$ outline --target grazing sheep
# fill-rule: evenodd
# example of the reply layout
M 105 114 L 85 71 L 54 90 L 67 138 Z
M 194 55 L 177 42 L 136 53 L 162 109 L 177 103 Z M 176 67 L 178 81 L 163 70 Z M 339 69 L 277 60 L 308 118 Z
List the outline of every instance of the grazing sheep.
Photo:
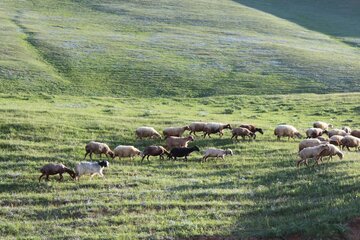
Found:
M 114 156 L 113 158 L 119 157 L 120 160 L 121 158 L 122 157 L 130 157 L 131 160 L 133 160 L 133 157 L 140 155 L 141 151 L 133 146 L 130 146 L 120 145 L 116 147 L 113 152 L 114 152 Z
M 341 139 L 342 150 L 343 149 L 346 147 L 350 152 L 350 148 L 353 147 L 356 149 L 354 150 L 360 150 L 360 138 L 355 137 L 350 135 L 348 135 Z
M 360 130 L 353 130 L 352 132 L 351 130 L 351 135 L 356 137 L 359 138 L 360 138 Z
M 331 128 L 334 126 L 325 122 L 319 121 L 316 122 L 314 122 L 313 125 L 314 128 L 320 128 L 324 130 L 328 130 L 326 129 Z
M 329 138 L 333 136 L 334 135 L 336 135 L 345 136 L 349 134 L 347 133 L 343 130 L 337 129 L 333 129 L 329 131 L 328 130 L 327 134 Z
M 343 126 L 342 129 L 343 130 L 347 133 L 350 134 L 352 130 L 351 129 L 351 128 L 347 126 Z
M 288 141 L 291 138 L 293 138 L 295 141 L 294 136 L 295 136 L 299 138 L 303 137 L 302 136 L 295 127 L 294 127 L 290 125 L 278 125 L 275 129 L 273 134 L 277 136 L 277 140 L 280 140 L 281 137 L 288 137 Z
M 320 154 L 324 151 L 329 150 L 329 144 L 323 144 L 316 146 L 312 147 L 308 147 L 303 149 L 299 152 L 300 160 L 297 161 L 297 167 L 299 167 L 301 163 L 305 163 L 308 167 L 308 159 L 315 158 L 315 164 L 318 164 L 318 161 L 320 157 Z
M 160 146 L 156 146 L 152 145 L 154 146 L 149 146 L 145 148 L 141 155 L 142 155 L 141 163 L 142 162 L 146 156 L 148 161 L 149 161 L 149 156 L 160 156 L 160 159 L 164 159 L 163 155 L 165 154 L 170 158 L 171 155 L 170 154 L 164 147 Z
M 102 173 L 104 168 L 109 166 L 109 162 L 107 161 L 101 161 L 99 162 L 82 162 L 78 163 L 75 167 L 76 176 L 78 181 L 79 181 L 79 179 L 82 175 L 89 174 L 91 175 L 90 180 L 96 175 L 98 174 L 99 175 L 102 177 L 104 177 L 103 173 Z
M 59 174 L 60 176 L 59 180 L 60 182 L 63 178 L 62 174 L 66 172 L 67 173 L 74 179 L 76 176 L 75 172 L 69 168 L 62 164 L 57 164 L 49 163 L 41 168 L 40 171 L 42 174 L 39 178 L 39 183 L 43 176 L 46 176 L 45 180 L 48 181 L 49 181 L 49 175 L 54 175 Z
M 85 147 L 86 154 L 85 152 L 84 160 L 85 160 L 87 155 L 90 154 L 90 158 L 92 161 L 92 155 L 93 153 L 98 154 L 100 155 L 100 159 L 102 154 L 105 154 L 108 159 L 109 156 L 113 158 L 114 156 L 114 154 L 108 146 L 107 144 L 93 141 L 90 141 Z
M 190 130 L 189 126 L 185 126 L 183 127 L 169 127 L 164 129 L 163 132 L 164 137 L 166 138 L 170 136 L 174 136 L 181 137 L 182 135 L 186 130 Z
M 192 147 L 189 148 L 187 147 L 181 148 L 173 148 L 170 152 L 171 158 L 172 158 L 176 160 L 177 157 L 185 157 L 185 161 L 187 161 L 187 156 L 191 153 L 195 151 L 200 151 L 200 149 L 196 146 Z
M 328 142 L 323 142 L 318 139 L 306 139 L 304 140 L 299 143 L 299 152 L 304 149 L 304 148 L 317 146 L 321 144 L 325 144 Z
M 325 157 L 329 156 L 330 157 L 329 160 L 332 159 L 332 156 L 338 155 L 341 161 L 341 158 L 342 160 L 344 155 L 340 150 L 340 149 L 335 146 L 331 144 L 328 144 L 329 148 L 327 150 L 323 151 L 319 154 L 319 160 L 323 161 L 322 160 L 322 158 Z
M 321 136 L 320 136 L 316 138 L 319 139 L 321 141 L 327 141 L 329 140 Z
M 344 137 L 339 135 L 334 135 L 329 138 L 329 143 L 336 146 L 341 146 L 341 139 L 345 138 Z
M 240 128 L 236 128 L 232 129 L 232 135 L 231 139 L 235 138 L 238 142 L 238 136 L 241 136 L 244 141 L 245 139 L 245 137 L 249 137 L 249 142 L 255 135 L 255 133 L 254 133 L 248 129 L 247 128 L 239 127 Z
M 175 137 L 171 136 L 166 139 L 166 145 L 168 150 L 170 150 L 175 147 L 187 147 L 188 142 L 190 141 L 194 141 L 194 137 L 190 136 L 186 137 Z
M 223 134 L 223 129 L 232 129 L 230 125 L 231 124 L 214 123 L 207 123 L 205 126 L 203 131 L 204 133 L 203 137 L 205 138 L 207 134 L 208 135 L 210 139 L 210 134 L 217 133 L 219 133 L 220 138 Z
M 320 128 L 309 128 L 308 130 L 307 128 L 306 134 L 307 138 L 316 138 L 323 135 L 325 133 L 327 133 L 327 130 L 324 130 Z
M 226 150 L 210 148 L 211 149 L 207 149 L 204 153 L 204 157 L 203 155 L 202 161 L 206 161 L 209 157 L 216 157 L 216 159 L 220 157 L 224 160 L 224 156 L 227 155 L 233 155 L 233 153 L 231 149 L 226 149 Z
M 195 137 L 196 135 L 197 137 L 196 132 L 203 132 L 205 127 L 207 123 L 205 122 L 194 122 L 189 125 L 190 131 L 190 133 L 188 134 L 190 134 L 194 133 Z
M 154 128 L 150 127 L 138 127 L 135 132 L 138 139 L 146 138 L 157 138 L 161 139 L 161 136 Z
M 256 128 L 255 125 L 247 124 L 243 124 L 239 126 L 242 128 L 246 128 L 251 131 L 254 135 L 253 138 L 256 139 L 256 134 L 254 133 L 259 132 L 261 132 L 259 133 L 264 134 L 263 130 L 260 128 Z

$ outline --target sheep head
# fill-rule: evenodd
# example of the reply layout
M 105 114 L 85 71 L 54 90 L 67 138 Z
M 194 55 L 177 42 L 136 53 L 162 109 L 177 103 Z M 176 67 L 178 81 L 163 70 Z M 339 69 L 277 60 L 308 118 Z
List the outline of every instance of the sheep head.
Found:
M 259 133 L 264 134 L 263 130 L 260 128 L 255 128 L 255 132 L 261 132 Z
M 65 171 L 70 175 L 72 179 L 75 179 L 76 178 L 76 174 L 72 169 L 66 168 L 65 167 Z
M 107 153 L 111 158 L 115 158 L 115 155 L 113 151 L 109 150 Z
M 298 132 L 294 133 L 294 135 L 300 139 L 302 138 L 302 135 Z
M 232 130 L 232 128 L 230 124 L 226 124 L 223 128 L 225 129 L 229 129 Z
M 190 130 L 190 127 L 189 126 L 185 126 L 184 128 L 183 126 L 184 132 L 186 130 Z
M 191 148 L 195 151 L 200 151 L 199 147 L 197 146 L 195 146 Z
M 225 152 L 226 155 L 228 155 L 232 156 L 233 155 L 233 151 L 230 149 L 226 149 Z
M 338 152 L 337 150 L 336 155 L 339 156 L 340 160 L 342 160 L 344 156 L 343 152 L 339 151 Z

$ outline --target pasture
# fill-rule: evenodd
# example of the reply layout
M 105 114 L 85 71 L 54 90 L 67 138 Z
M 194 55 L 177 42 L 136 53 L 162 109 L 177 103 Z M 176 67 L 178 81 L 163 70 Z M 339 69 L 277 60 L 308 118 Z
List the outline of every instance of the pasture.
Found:
M 336 158 L 315 168 L 296 167 L 298 141 L 276 141 L 272 131 L 276 125 L 282 123 L 293 124 L 302 134 L 316 119 L 331 122 L 335 127 L 348 126 L 359 129 L 360 124 L 359 93 L 317 95 L 313 94 L 248 96 L 233 96 L 198 98 L 155 98 L 151 99 L 96 97 L 54 96 L 43 94 L 0 94 L 0 101 L 0 206 L 0 234 L 2 238 L 61 239 L 132 239 L 136 238 L 159 239 L 189 238 L 203 236 L 221 236 L 237 238 L 262 237 L 285 237 L 295 234 L 318 239 L 343 238 L 348 230 L 347 222 L 359 215 L 360 156 L 358 152 L 346 152 L 343 161 Z M 160 131 L 167 126 L 179 126 L 198 121 L 221 121 L 235 126 L 241 123 L 253 123 L 265 130 L 264 135 L 258 134 L 256 141 L 236 143 L 230 140 L 230 132 L 226 129 L 223 138 L 213 135 L 211 139 L 198 137 L 189 146 L 197 145 L 203 150 L 208 147 L 231 148 L 234 152 L 234 156 L 219 160 L 200 163 L 201 153 L 190 155 L 189 162 L 177 161 L 161 161 L 155 156 L 141 164 L 139 156 L 133 162 L 128 159 L 110 160 L 110 167 L 104 170 L 105 179 L 84 177 L 78 182 L 71 181 L 69 175 L 64 175 L 64 182 L 57 182 L 53 176 L 49 182 L 38 182 L 39 168 L 47 162 L 59 162 L 72 167 L 84 158 L 84 145 L 91 140 L 106 142 L 112 148 L 120 144 L 132 144 L 141 149 L 151 144 L 164 144 L 164 140 L 135 140 L 134 130 L 141 125 L 153 126 Z

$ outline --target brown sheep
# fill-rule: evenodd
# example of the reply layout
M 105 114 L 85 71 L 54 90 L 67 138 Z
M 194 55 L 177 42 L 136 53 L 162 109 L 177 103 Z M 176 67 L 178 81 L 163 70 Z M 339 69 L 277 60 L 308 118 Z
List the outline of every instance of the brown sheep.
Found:
M 102 154 L 105 154 L 108 159 L 109 155 L 111 158 L 114 158 L 114 154 L 108 146 L 107 144 L 93 141 L 91 141 L 85 146 L 85 150 L 86 152 L 84 157 L 84 161 L 88 154 L 90 154 L 90 158 L 92 161 L 92 155 L 93 153 L 98 154 L 100 155 L 100 159 Z
M 194 122 L 190 124 L 190 126 L 189 124 L 190 132 L 189 134 L 193 134 L 192 133 L 196 136 L 197 136 L 196 133 L 197 132 L 203 132 L 205 127 L 207 123 L 205 122 Z
M 232 129 L 230 125 L 231 124 L 214 123 L 210 123 L 206 124 L 203 131 L 204 133 L 203 137 L 205 138 L 207 134 L 208 135 L 210 139 L 210 134 L 219 133 L 220 138 L 223 134 L 223 129 Z
M 339 146 L 343 145 L 341 143 L 341 139 L 345 138 L 344 137 L 339 135 L 334 135 L 329 138 L 329 143 L 336 146 Z
M 48 181 L 49 181 L 49 175 L 54 175 L 59 174 L 60 176 L 59 180 L 60 182 L 63 178 L 62 174 L 66 172 L 67 173 L 74 179 L 75 179 L 76 175 L 74 171 L 62 164 L 57 164 L 49 163 L 41 168 L 40 171 L 42 174 L 39 178 L 39 182 L 40 182 L 42 177 L 45 176 L 46 176 L 45 180 Z
M 255 133 L 254 133 L 248 129 L 247 128 L 239 127 L 240 128 L 236 128 L 232 129 L 232 135 L 231 139 L 233 139 L 235 137 L 236 140 L 238 140 L 238 136 L 241 136 L 244 141 L 246 136 L 247 137 L 249 138 L 249 142 L 255 135 Z
M 360 138 L 360 130 L 353 130 L 352 132 L 351 130 L 351 135 L 355 137 Z
M 163 155 L 166 154 L 169 158 L 170 156 L 170 154 L 164 147 L 160 146 L 147 146 L 142 153 L 142 157 L 141 162 L 143 162 L 144 158 L 147 157 L 148 162 L 149 160 L 149 156 L 160 156 L 160 159 L 164 159 Z
M 306 134 L 307 138 L 316 138 L 323 135 L 325 133 L 327 133 L 327 130 L 324 130 L 320 128 L 309 128 L 308 130 L 307 128 Z
M 350 151 L 350 147 L 354 147 L 356 151 L 357 150 L 360 150 L 360 138 L 359 138 L 349 135 L 350 136 L 345 136 L 345 137 L 341 139 L 342 149 L 346 148 L 345 147 Z
M 336 135 L 345 136 L 349 134 L 344 131 L 345 130 L 338 129 L 333 129 L 327 132 L 328 137 L 333 137 L 331 136 Z
M 260 128 L 256 128 L 255 125 L 247 124 L 243 124 L 239 126 L 242 128 L 245 128 L 251 131 L 254 135 L 254 137 L 252 138 L 256 139 L 256 134 L 254 133 L 259 132 L 263 135 L 264 133 L 262 129 Z

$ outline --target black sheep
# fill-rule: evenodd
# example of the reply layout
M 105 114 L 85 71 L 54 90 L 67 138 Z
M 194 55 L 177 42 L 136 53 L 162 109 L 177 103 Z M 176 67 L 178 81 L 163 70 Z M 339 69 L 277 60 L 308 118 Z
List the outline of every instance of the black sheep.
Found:
M 187 161 L 187 156 L 194 151 L 200 151 L 200 149 L 196 146 L 192 147 L 188 147 L 178 148 L 173 148 L 170 152 L 171 157 L 168 158 L 174 158 L 176 160 L 177 157 L 185 157 L 185 161 Z

